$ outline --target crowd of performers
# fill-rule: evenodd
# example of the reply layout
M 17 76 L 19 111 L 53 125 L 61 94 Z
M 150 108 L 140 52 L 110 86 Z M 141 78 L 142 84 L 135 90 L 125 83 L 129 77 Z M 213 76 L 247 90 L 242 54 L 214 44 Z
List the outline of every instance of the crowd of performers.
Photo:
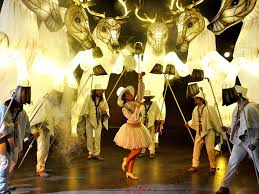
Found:
M 18 160 L 18 155 L 23 149 L 23 142 L 26 133 L 31 133 L 34 137 L 37 143 L 37 159 L 36 174 L 41 177 L 48 177 L 45 166 L 47 161 L 50 145 L 50 136 L 54 134 L 57 128 L 61 127 L 64 120 L 64 115 L 61 104 L 62 91 L 54 89 L 40 102 L 32 112 L 32 117 L 30 120 L 23 108 L 23 104 L 30 103 L 30 87 L 26 86 L 18 86 L 11 94 L 10 99 L 4 102 L 0 106 L 0 116 L 1 120 L 0 137 L 0 193 L 9 193 L 8 184 Z M 192 164 L 188 171 L 191 172 L 197 172 L 199 165 L 199 159 L 202 146 L 205 143 L 210 165 L 209 173 L 215 173 L 216 169 L 216 156 L 217 152 L 214 149 L 216 135 L 227 131 L 230 135 L 230 141 L 234 144 L 229 160 L 227 170 L 220 189 L 216 194 L 224 194 L 229 193 L 230 184 L 233 179 L 238 165 L 243 160 L 247 153 L 252 157 L 255 166 L 259 172 L 259 108 L 257 104 L 250 102 L 246 96 L 248 90 L 242 86 L 236 85 L 234 89 L 235 96 L 231 96 L 237 103 L 233 113 L 232 123 L 230 127 L 222 126 L 218 115 L 214 108 L 207 103 L 205 95 L 202 90 L 198 94 L 193 97 L 196 105 L 192 113 L 192 119 L 184 125 L 195 130 L 196 134 L 194 142 Z M 150 151 L 150 159 L 155 158 L 155 139 L 156 133 L 162 130 L 165 119 L 160 108 L 155 101 L 151 100 L 154 98 L 150 90 L 145 90 L 145 85 L 143 81 L 144 73 L 140 73 L 138 84 L 138 88 L 136 92 L 133 86 L 128 86 L 117 91 L 118 97 L 117 102 L 118 106 L 122 108 L 122 112 L 128 121 L 121 126 L 115 136 L 114 141 L 120 147 L 130 150 L 129 155 L 123 158 L 121 167 L 127 178 L 138 179 L 138 177 L 133 173 L 134 163 L 137 156 L 141 157 L 145 155 L 146 148 Z M 105 89 L 97 83 L 92 89 L 90 94 L 86 97 L 78 125 L 78 132 L 79 138 L 86 133 L 88 155 L 88 159 L 104 160 L 101 154 L 101 134 L 103 126 L 108 130 L 109 107 L 104 94 Z

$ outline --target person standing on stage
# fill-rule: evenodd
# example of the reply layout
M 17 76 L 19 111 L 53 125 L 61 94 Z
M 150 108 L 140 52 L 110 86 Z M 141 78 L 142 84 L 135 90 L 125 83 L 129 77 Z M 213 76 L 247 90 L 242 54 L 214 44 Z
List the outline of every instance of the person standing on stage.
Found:
M 92 90 L 91 95 L 87 96 L 84 104 L 82 114 L 81 114 L 85 119 L 85 126 L 87 142 L 88 156 L 88 160 L 92 159 L 101 160 L 99 161 L 105 160 L 100 156 L 101 150 L 101 136 L 103 125 L 108 131 L 108 120 L 110 116 L 109 115 L 109 107 L 104 95 L 104 90 L 101 86 L 100 84 L 96 84 Z
M 205 97 L 202 91 L 200 91 L 194 98 L 195 104 L 197 104 L 192 113 L 192 118 L 187 124 L 186 122 L 186 127 L 189 127 L 195 130 L 196 130 L 195 143 L 194 141 L 193 155 L 192 164 L 191 168 L 188 169 L 189 172 L 195 172 L 198 170 L 199 164 L 200 152 L 203 145 L 204 143 L 206 146 L 206 148 L 209 160 L 210 165 L 210 169 L 209 172 L 211 173 L 215 173 L 216 169 L 216 163 L 214 147 L 215 139 L 215 131 L 220 131 L 221 129 L 220 121 L 219 117 L 213 107 L 208 105 L 205 99 Z
M 144 84 L 142 78 L 145 73 L 141 73 L 138 86 L 137 96 L 135 100 L 135 91 L 133 86 L 129 86 L 117 92 L 117 94 L 119 93 L 118 99 L 117 101 L 118 105 L 122 108 L 123 115 L 127 118 L 127 122 L 121 126 L 114 139 L 114 141 L 118 146 L 131 150 L 130 154 L 126 157 L 123 158 L 122 169 L 125 173 L 127 167 L 126 177 L 129 177 L 133 179 L 138 179 L 138 177 L 133 175 L 133 169 L 136 156 L 140 153 L 143 148 L 147 148 L 152 144 L 152 140 L 149 133 L 148 129 L 141 123 L 141 107 L 143 104 L 142 102 L 144 94 L 145 89 Z
M 35 115 L 31 122 L 32 134 L 36 137 L 37 145 L 37 156 L 36 175 L 42 177 L 48 177 L 48 175 L 46 171 L 46 162 L 48 157 L 50 145 L 50 136 L 55 134 L 59 128 L 62 121 L 63 118 L 64 120 L 64 115 L 60 107 L 63 93 L 63 89 L 59 88 L 55 88 L 57 89 L 52 89 L 50 93 L 48 93 L 46 99 L 41 99 L 36 105 L 36 107 L 41 107 Z M 32 114 L 34 114 L 33 111 Z
M 152 139 L 152 143 L 148 148 L 148 149 L 150 152 L 150 159 L 153 159 L 155 156 L 155 133 L 157 132 L 161 132 L 161 131 L 163 128 L 164 119 L 161 111 L 156 102 L 151 100 L 155 97 L 152 95 L 150 90 L 146 90 L 144 96 L 144 105 L 141 111 L 142 117 L 142 122 L 149 131 Z M 137 156 L 142 157 L 145 155 L 146 148 L 143 148 L 141 152 L 141 153 Z
M 257 173 L 259 172 L 259 105 L 255 103 L 249 102 L 247 96 L 247 89 L 241 86 L 236 85 L 235 88 L 237 95 L 238 93 L 237 100 L 237 104 L 233 112 L 232 117 L 232 123 L 230 128 L 226 127 L 222 127 L 225 131 L 230 132 L 230 140 L 234 145 L 229 159 L 226 173 L 222 182 L 221 187 L 215 194 L 229 194 L 229 188 L 232 181 L 235 175 L 237 168 L 239 164 L 245 157 L 248 153 L 256 167 Z

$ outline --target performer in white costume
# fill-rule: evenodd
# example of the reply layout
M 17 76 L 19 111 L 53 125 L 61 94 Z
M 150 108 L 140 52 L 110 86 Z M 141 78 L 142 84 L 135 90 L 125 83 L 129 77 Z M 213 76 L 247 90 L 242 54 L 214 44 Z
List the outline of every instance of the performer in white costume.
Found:
M 89 159 L 93 159 L 102 160 L 104 159 L 100 156 L 101 150 L 101 134 L 103 126 L 108 130 L 109 109 L 108 104 L 103 93 L 105 89 L 100 85 L 96 84 L 92 90 L 92 93 L 86 97 L 85 103 L 83 107 L 83 110 L 81 116 L 85 117 L 85 125 L 87 140 L 87 148 L 89 153 L 88 158 Z
M 21 139 L 23 135 L 21 130 L 24 129 L 28 122 L 27 116 L 23 117 L 25 113 L 23 110 L 23 104 L 30 103 L 29 87 L 25 88 L 21 86 L 18 86 L 13 95 L 13 99 L 7 100 L 4 104 L 0 104 L 0 120 L 1 124 L 0 129 L 0 193 L 9 193 L 7 188 L 10 176 L 10 166 L 12 165 L 14 166 L 17 161 L 18 156 L 18 152 L 21 148 L 22 141 Z M 6 112 L 9 106 L 10 102 L 12 102 L 9 110 Z M 20 119 L 25 118 L 25 121 Z M 7 114 L 5 118 L 5 113 Z
M 48 158 L 49 149 L 50 145 L 50 135 L 54 135 L 55 131 L 60 127 L 58 126 L 63 118 L 63 113 L 61 112 L 60 105 L 63 91 L 61 90 L 58 91 L 53 89 L 47 96 L 46 99 L 43 99 L 39 101 L 36 105 L 36 107 L 40 107 L 40 109 L 31 122 L 32 130 L 32 132 L 36 138 L 37 144 L 37 159 L 36 174 L 41 177 L 47 177 L 48 175 L 45 168 L 47 158 Z M 33 111 L 32 114 L 34 114 Z
M 231 155 L 229 159 L 227 170 L 222 182 L 221 187 L 216 193 L 219 194 L 229 194 L 229 188 L 234 177 L 236 171 L 239 164 L 245 157 L 248 153 L 252 160 L 255 166 L 255 170 L 259 173 L 259 105 L 251 102 L 247 98 L 247 88 L 240 86 L 236 85 L 235 88 L 236 91 L 239 95 L 237 104 L 233 112 L 232 117 L 232 123 L 230 128 L 224 127 L 226 131 L 230 132 L 230 141 L 234 144 Z
M 149 133 L 148 129 L 141 123 L 141 118 L 140 109 L 143 104 L 142 102 L 144 95 L 145 87 L 142 78 L 143 74 L 142 72 L 139 81 L 137 94 L 135 99 L 135 90 L 133 86 L 129 86 L 125 88 L 120 91 L 118 91 L 119 95 L 117 103 L 121 108 L 122 106 L 122 111 L 124 115 L 127 119 L 127 123 L 126 123 L 121 126 L 114 139 L 114 141 L 118 146 L 131 150 L 130 154 L 126 157 L 123 158 L 122 169 L 124 171 L 126 171 L 126 167 L 128 168 L 126 173 L 126 177 L 129 177 L 133 179 L 138 179 L 138 177 L 134 176 L 132 172 L 134 165 L 136 156 L 140 153 L 142 149 L 148 147 L 152 144 L 152 140 Z
M 209 160 L 210 165 L 210 169 L 209 172 L 211 173 L 215 173 L 216 169 L 216 164 L 214 146 L 215 138 L 215 134 L 214 130 L 219 131 L 220 131 L 221 127 L 219 118 L 213 107 L 208 105 L 202 92 L 201 92 L 194 96 L 195 103 L 198 105 L 194 108 L 192 115 L 192 119 L 187 123 L 186 122 L 186 127 L 190 127 L 196 131 L 195 141 L 193 151 L 192 167 L 187 170 L 190 172 L 195 172 L 198 170 L 199 164 L 200 152 L 203 145 L 204 143 L 206 146 L 206 148 Z
M 149 130 L 151 138 L 152 138 L 152 143 L 148 148 L 148 149 L 150 152 L 150 159 L 153 159 L 155 156 L 155 133 L 157 132 L 161 132 L 161 131 L 163 128 L 164 118 L 161 111 L 161 107 L 160 109 L 156 102 L 157 101 L 152 101 L 153 97 L 154 99 L 154 95 L 152 95 L 150 90 L 146 90 L 144 96 L 144 106 L 143 106 L 141 111 L 142 117 L 142 122 L 146 127 Z M 146 150 L 144 147 L 139 155 L 139 157 L 143 157 L 145 154 Z

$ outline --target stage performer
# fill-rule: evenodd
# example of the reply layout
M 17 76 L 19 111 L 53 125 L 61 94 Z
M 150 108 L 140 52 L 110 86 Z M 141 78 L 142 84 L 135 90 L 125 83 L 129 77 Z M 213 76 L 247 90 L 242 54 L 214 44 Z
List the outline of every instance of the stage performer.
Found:
M 11 103 L 11 99 L 8 100 L 2 104 L 0 104 L 0 122 L 2 123 L 0 127 L 0 193 L 9 193 L 7 186 L 8 186 L 9 179 L 11 174 L 10 167 L 12 167 L 12 170 L 17 161 L 18 157 L 18 152 L 21 148 L 20 146 L 22 142 L 21 138 L 24 129 L 28 127 L 29 129 L 29 124 L 27 115 L 23 108 L 23 104 L 30 103 L 30 87 L 18 86 L 14 93 L 12 94 L 14 99 L 12 103 Z M 6 112 L 10 102 L 11 104 L 10 108 L 7 113 Z M 5 113 L 7 117 L 4 117 Z
M 215 131 L 220 131 L 221 127 L 219 117 L 213 107 L 208 105 L 205 98 L 205 94 L 201 91 L 194 97 L 195 104 L 197 104 L 192 113 L 192 118 L 187 124 L 186 122 L 186 127 L 189 127 L 195 130 L 196 130 L 195 142 L 194 145 L 193 152 L 192 167 L 187 170 L 190 172 L 195 172 L 198 170 L 200 154 L 201 149 L 204 143 L 206 146 L 206 148 L 210 165 L 210 169 L 209 172 L 211 173 L 215 173 L 216 169 L 216 164 L 214 147 L 215 137 Z
M 129 86 L 125 88 L 120 92 L 116 92 L 120 94 L 119 95 L 117 102 L 120 107 L 122 107 L 122 111 L 124 115 L 127 119 L 127 123 L 123 124 L 115 136 L 114 141 L 118 146 L 131 150 L 130 154 L 127 157 L 123 158 L 122 169 L 124 171 L 128 168 L 126 175 L 127 179 L 129 177 L 136 180 L 139 177 L 132 175 L 133 168 L 136 156 L 140 153 L 142 149 L 148 147 L 152 144 L 152 140 L 149 133 L 148 129 L 141 123 L 141 118 L 140 109 L 143 104 L 142 102 L 144 94 L 145 87 L 142 78 L 144 75 L 144 73 L 141 73 L 138 85 L 138 89 L 136 99 L 135 98 L 135 91 L 133 86 Z
M 151 94 L 151 92 L 150 90 L 146 90 L 144 96 L 144 106 L 142 106 L 141 113 L 143 117 L 142 118 L 142 122 L 149 131 L 152 139 L 152 143 L 148 148 L 148 149 L 150 152 L 150 159 L 153 159 L 155 156 L 155 133 L 157 132 L 161 132 L 161 131 L 163 128 L 164 118 L 162 114 L 161 110 L 158 106 L 157 102 L 152 100 L 155 96 Z M 139 157 L 143 157 L 145 155 L 146 149 L 147 148 L 143 148 L 140 154 L 139 153 Z
M 228 162 L 227 170 L 220 188 L 215 194 L 229 194 L 229 187 L 239 164 L 244 158 L 248 154 L 252 159 L 255 165 L 258 173 L 259 171 L 259 105 L 251 102 L 247 98 L 247 89 L 241 86 L 236 85 L 235 89 L 238 95 L 238 102 L 233 112 L 232 117 L 232 121 L 231 128 L 223 127 L 224 130 L 230 132 L 230 141 L 234 144 L 231 155 Z
M 101 148 L 101 135 L 102 129 L 103 127 L 107 129 L 108 131 L 108 120 L 110 116 L 109 113 L 109 107 L 104 95 L 104 90 L 105 92 L 104 86 L 103 88 L 101 84 L 96 84 L 92 90 L 91 94 L 87 96 L 85 102 L 81 116 L 85 118 L 85 126 L 87 141 L 87 148 L 89 153 L 88 156 L 88 160 L 92 159 L 101 160 L 99 161 L 105 160 L 100 156 Z
M 46 100 L 42 99 L 37 103 L 36 102 L 36 107 L 40 107 L 39 111 L 37 113 L 31 122 L 32 132 L 35 137 L 36 137 L 37 145 L 37 156 L 36 175 L 40 177 L 46 177 L 50 176 L 46 173 L 45 165 L 46 167 L 46 162 L 48 157 L 50 145 L 50 136 L 54 136 L 59 129 L 59 126 L 62 121 L 64 117 L 64 115 L 61 110 L 61 106 L 60 108 L 63 93 L 63 89 L 59 88 L 55 88 L 57 89 L 52 89 L 50 93 L 47 94 Z

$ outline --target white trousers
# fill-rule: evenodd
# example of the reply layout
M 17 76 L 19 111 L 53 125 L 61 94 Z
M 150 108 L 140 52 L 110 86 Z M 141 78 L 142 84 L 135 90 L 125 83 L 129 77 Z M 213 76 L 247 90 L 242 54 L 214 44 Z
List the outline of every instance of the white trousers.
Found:
M 155 125 L 151 126 L 150 128 L 148 128 L 150 135 L 152 139 L 152 143 L 148 148 L 148 149 L 150 152 L 150 154 L 155 154 Z M 143 148 L 141 152 L 141 153 L 145 153 L 146 149 L 147 148 Z
M 245 141 L 238 145 L 234 145 L 232 150 L 231 155 L 229 159 L 226 173 L 222 182 L 222 186 L 228 188 L 230 185 L 232 180 L 235 175 L 237 168 L 240 162 L 243 160 L 247 153 L 248 153 L 253 160 L 253 158 L 255 159 L 254 163 L 256 164 L 257 170 L 259 173 L 259 150 L 258 146 L 253 152 L 253 155 L 252 152 L 248 147 L 249 143 L 248 137 Z
M 10 159 L 10 170 L 9 168 L 10 172 L 10 177 L 8 178 L 11 178 L 12 174 L 13 176 L 15 166 L 16 166 L 19 156 L 19 150 L 17 146 L 14 150 L 13 155 Z
M 38 173 L 44 171 L 45 171 L 45 167 L 46 161 L 48 157 L 49 150 L 50 144 L 50 138 L 49 131 L 47 130 L 39 130 L 39 135 L 36 140 L 37 142 L 37 161 L 36 172 Z
M 214 149 L 215 135 L 213 131 L 211 130 L 204 138 L 197 142 L 195 142 L 193 152 L 192 166 L 194 167 L 198 167 L 199 166 L 200 152 L 203 146 L 203 144 L 205 144 L 209 161 L 210 165 L 211 168 L 215 168 L 216 166 L 215 152 Z
M 88 120 L 87 122 L 86 120 L 86 129 L 87 143 L 87 147 L 89 154 L 98 155 L 100 155 L 101 148 L 101 139 L 102 125 L 101 120 L 95 129 Z
M 9 156 L 4 155 L 0 154 L 0 193 L 2 194 L 9 193 L 7 192 L 8 190 L 9 175 L 10 167 L 10 163 Z

